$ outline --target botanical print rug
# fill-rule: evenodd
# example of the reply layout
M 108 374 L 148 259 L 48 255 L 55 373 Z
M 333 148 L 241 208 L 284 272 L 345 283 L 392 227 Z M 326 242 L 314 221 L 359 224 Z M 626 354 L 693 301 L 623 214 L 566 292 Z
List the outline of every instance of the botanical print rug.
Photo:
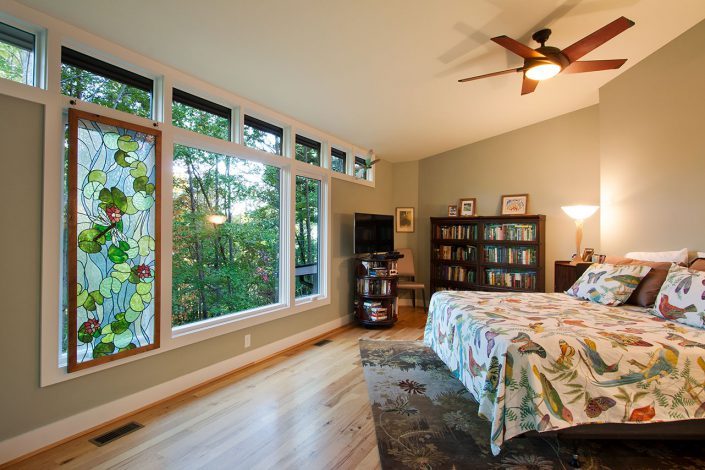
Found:
M 477 416 L 478 407 L 471 395 L 429 348 L 419 341 L 388 341 L 360 340 L 361 357 L 371 403 L 382 467 L 386 469 L 531 469 L 542 470 L 570 468 L 572 443 L 552 438 L 535 437 L 511 439 L 504 444 L 500 455 L 494 458 L 490 449 L 490 424 Z M 581 469 L 688 469 L 705 468 L 705 447 L 701 441 L 667 441 L 579 440 Z

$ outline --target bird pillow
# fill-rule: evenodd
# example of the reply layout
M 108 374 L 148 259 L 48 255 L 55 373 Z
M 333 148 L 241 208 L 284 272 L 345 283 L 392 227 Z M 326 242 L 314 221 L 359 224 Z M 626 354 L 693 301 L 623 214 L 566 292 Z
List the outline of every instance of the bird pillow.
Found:
M 655 315 L 673 321 L 705 329 L 705 272 L 692 270 L 674 264 L 670 269 L 666 279 L 656 299 L 655 305 L 652 311 Z
M 575 297 L 610 306 L 617 306 L 625 303 L 635 289 L 650 270 L 650 266 L 637 265 L 592 264 L 573 285 L 573 286 L 564 293 Z

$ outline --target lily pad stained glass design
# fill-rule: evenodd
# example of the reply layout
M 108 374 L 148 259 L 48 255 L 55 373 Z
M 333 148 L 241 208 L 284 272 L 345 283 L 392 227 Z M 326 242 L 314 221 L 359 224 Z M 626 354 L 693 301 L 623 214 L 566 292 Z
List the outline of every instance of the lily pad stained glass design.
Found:
M 161 140 L 160 131 L 70 109 L 69 114 L 69 230 L 68 239 L 69 335 L 68 368 L 70 372 L 159 347 L 159 187 L 158 174 Z

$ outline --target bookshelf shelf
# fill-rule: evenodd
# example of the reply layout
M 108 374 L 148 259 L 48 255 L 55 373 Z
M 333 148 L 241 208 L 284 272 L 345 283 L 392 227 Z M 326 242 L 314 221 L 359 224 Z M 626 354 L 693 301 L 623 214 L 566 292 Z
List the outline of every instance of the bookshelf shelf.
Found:
M 397 320 L 398 309 L 397 294 L 397 261 L 400 255 L 390 255 L 384 256 L 378 256 L 360 257 L 355 260 L 355 275 L 356 279 L 354 301 L 354 314 L 357 322 L 367 327 L 386 326 L 392 326 Z
M 524 216 L 487 216 L 469 218 L 449 217 L 431 217 L 431 291 L 452 289 L 457 290 L 511 291 L 524 292 L 545 292 L 545 215 L 526 215 Z M 452 257 L 460 258 L 465 256 L 469 259 L 447 259 Z

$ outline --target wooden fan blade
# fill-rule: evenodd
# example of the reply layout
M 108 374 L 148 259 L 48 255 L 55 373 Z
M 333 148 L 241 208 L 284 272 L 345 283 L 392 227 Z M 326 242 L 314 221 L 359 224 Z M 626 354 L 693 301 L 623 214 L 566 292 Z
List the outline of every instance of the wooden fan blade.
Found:
M 535 80 L 528 79 L 525 74 L 523 77 L 521 95 L 523 95 L 531 93 L 535 90 L 539 82 Z
M 510 73 L 519 72 L 523 70 L 523 66 L 518 68 L 508 69 L 506 70 L 490 73 L 472 77 L 470 77 L 458 80 L 458 82 L 466 82 L 486 78 Z
M 544 55 L 517 41 L 505 35 L 491 38 L 491 40 L 512 52 L 526 59 L 533 58 L 545 58 Z
M 563 69 L 561 73 L 578 73 L 616 69 L 620 68 L 628 59 L 615 59 L 613 60 L 578 61 L 571 63 L 570 65 Z
M 572 63 L 598 47 L 634 25 L 635 23 L 625 17 L 621 17 L 616 20 L 601 28 L 573 44 L 562 50 L 562 52 Z

